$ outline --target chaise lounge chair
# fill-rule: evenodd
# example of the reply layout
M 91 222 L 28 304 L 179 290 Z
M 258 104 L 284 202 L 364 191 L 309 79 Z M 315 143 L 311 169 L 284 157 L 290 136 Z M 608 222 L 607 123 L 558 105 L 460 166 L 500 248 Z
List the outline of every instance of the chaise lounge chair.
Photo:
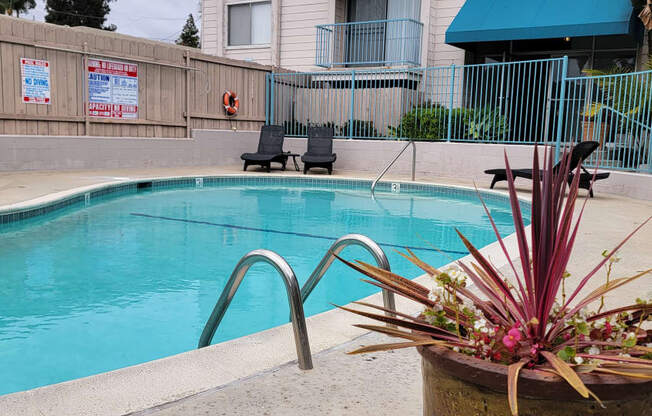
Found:
M 302 155 L 301 160 L 304 164 L 304 175 L 310 168 L 317 167 L 324 168 L 328 170 L 329 175 L 332 174 L 332 166 L 336 159 L 336 154 L 332 152 L 332 146 L 334 129 L 330 127 L 312 127 L 308 129 L 308 137 L 307 152 Z
M 599 143 L 594 141 L 586 141 L 578 144 L 572 149 L 568 180 L 569 184 L 573 179 L 575 170 L 580 162 L 585 160 L 599 147 Z M 583 173 L 580 174 L 579 187 L 585 189 L 589 190 L 589 194 L 591 198 L 594 196 L 591 186 L 592 179 L 599 180 L 608 178 L 611 173 L 597 173 L 593 179 L 593 173 L 588 171 L 582 166 Z M 506 169 L 491 169 L 484 172 L 488 174 L 494 175 L 490 187 L 492 190 L 497 182 L 507 180 Z M 512 169 L 512 174 L 514 178 L 523 178 L 532 180 L 532 169 Z M 552 168 L 555 173 L 561 167 L 561 161 Z
M 270 172 L 272 162 L 276 162 L 281 164 L 284 171 L 289 156 L 283 152 L 284 130 L 282 126 L 272 125 L 264 125 L 261 129 L 257 153 L 245 153 L 241 155 L 241 159 L 245 161 L 243 170 L 246 171 L 248 166 L 253 165 L 258 165 L 265 168 Z

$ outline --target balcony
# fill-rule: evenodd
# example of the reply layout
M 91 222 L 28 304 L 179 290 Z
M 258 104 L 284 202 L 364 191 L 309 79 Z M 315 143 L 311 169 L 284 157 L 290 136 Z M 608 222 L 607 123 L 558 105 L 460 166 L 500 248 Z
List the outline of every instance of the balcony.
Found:
M 343 67 L 405 66 L 420 66 L 422 23 L 412 19 L 403 18 L 401 19 L 381 20 L 362 22 L 339 23 L 316 26 L 316 65 L 324 68 Z

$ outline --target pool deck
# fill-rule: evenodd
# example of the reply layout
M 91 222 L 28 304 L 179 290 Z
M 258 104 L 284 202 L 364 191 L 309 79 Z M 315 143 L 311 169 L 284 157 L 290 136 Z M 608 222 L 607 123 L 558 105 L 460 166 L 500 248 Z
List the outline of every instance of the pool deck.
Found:
M 286 325 L 236 340 L 133 367 L 30 391 L 0 397 L 0 413 L 16 415 L 23 414 L 122 414 L 132 412 L 139 415 L 261 414 L 266 415 L 334 415 L 353 414 L 368 415 L 399 414 L 412 415 L 421 413 L 421 390 L 420 363 L 415 349 L 350 357 L 343 353 L 360 345 L 381 342 L 383 337 L 349 326 L 362 320 L 340 311 L 331 311 L 308 318 L 308 325 L 315 367 L 311 372 L 297 369 L 290 327 Z M 165 177 L 246 174 L 238 167 L 229 168 L 127 169 L 84 171 L 32 172 L 0 173 L 0 210 L 37 202 L 69 193 L 74 189 L 130 180 Z M 599 194 L 588 202 L 570 266 L 571 280 L 577 281 L 599 261 L 602 250 L 612 248 L 631 230 L 652 214 L 652 201 L 644 201 L 606 194 Z M 631 275 L 652 265 L 652 224 L 647 224 L 620 252 L 621 262 L 616 265 L 615 277 Z M 645 295 L 650 291 L 652 278 L 648 275 L 634 284 L 622 289 L 607 299 L 607 304 L 616 305 Z M 194 387 L 165 393 L 170 402 L 162 405 L 148 399 L 149 395 L 160 394 L 159 383 L 166 383 L 165 377 L 184 379 L 174 381 L 192 383 L 196 386 L 213 386 L 209 388 Z M 122 407 L 106 402 L 106 389 L 115 389 L 115 393 L 133 397 Z M 474 186 L 468 182 L 436 178 L 416 178 L 420 181 L 461 186 Z M 374 178 L 369 172 L 334 171 L 334 177 Z M 419 308 L 411 302 L 399 302 L 399 309 L 415 313 Z M 495 261 L 497 251 L 494 243 L 483 250 Z M 527 182 L 522 182 L 521 196 L 528 199 Z M 157 367 L 168 366 L 173 362 L 177 363 L 162 373 L 156 373 Z M 272 171 L 273 174 L 296 175 L 294 171 Z M 387 179 L 408 180 L 405 176 L 388 175 Z M 603 279 L 595 278 L 591 288 L 604 283 Z M 247 175 L 266 174 L 252 169 Z M 514 248 L 513 239 L 507 245 Z M 220 357 L 221 363 L 216 363 L 215 357 Z M 505 192 L 504 185 L 497 190 Z

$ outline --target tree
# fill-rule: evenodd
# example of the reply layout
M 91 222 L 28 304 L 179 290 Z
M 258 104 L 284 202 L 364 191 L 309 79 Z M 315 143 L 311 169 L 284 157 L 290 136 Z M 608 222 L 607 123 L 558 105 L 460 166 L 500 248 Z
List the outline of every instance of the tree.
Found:
M 200 47 L 199 36 L 199 31 L 195 24 L 195 22 L 192 14 L 189 14 L 185 24 L 179 37 L 176 42 L 177 45 L 181 45 L 196 48 Z
M 36 6 L 36 0 L 0 0 L 0 14 L 8 14 L 13 15 L 14 11 L 17 17 L 20 17 L 20 12 L 24 13 L 31 9 L 34 9 Z
M 61 25 L 76 26 L 83 26 L 111 31 L 115 31 L 118 27 L 113 24 L 109 25 L 105 25 L 110 9 L 109 3 L 116 0 L 46 0 L 46 13 L 45 22 Z
M 646 0 L 631 0 L 632 5 L 634 8 L 634 14 L 639 17 L 647 31 L 648 50 L 648 54 L 650 59 L 650 63 L 652 63 L 652 4 Z

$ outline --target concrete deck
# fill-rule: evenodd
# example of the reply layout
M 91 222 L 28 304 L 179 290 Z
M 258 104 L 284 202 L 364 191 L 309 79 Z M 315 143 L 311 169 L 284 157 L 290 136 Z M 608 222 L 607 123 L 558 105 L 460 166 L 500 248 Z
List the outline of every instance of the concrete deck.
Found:
M 368 416 L 391 415 L 420 415 L 422 411 L 420 358 L 415 348 L 353 356 L 344 354 L 361 346 L 387 342 L 388 338 L 374 333 L 365 335 L 313 356 L 314 370 L 302 371 L 294 364 L 286 364 L 254 376 L 171 403 L 131 414 L 133 416 L 170 416 L 189 415 L 198 416 L 239 415 L 302 416 L 351 415 Z
M 146 407 L 134 405 L 131 409 L 141 414 L 180 415 L 213 414 L 314 414 L 319 415 L 370 414 L 419 414 L 421 389 L 418 354 L 413 350 L 352 357 L 342 353 L 360 345 L 382 341 L 382 337 L 340 326 L 360 319 L 343 316 L 337 310 L 309 318 L 308 326 L 315 353 L 315 369 L 307 372 L 296 369 L 295 363 L 285 364 L 295 352 L 286 350 L 279 359 L 269 356 L 264 365 L 246 364 L 242 359 L 243 351 L 265 350 L 263 356 L 272 354 L 265 341 L 246 341 L 244 350 L 230 342 L 221 348 L 235 361 L 233 367 L 224 362 L 220 368 L 229 367 L 229 371 L 217 378 L 224 381 L 206 392 L 178 392 L 171 403 L 142 410 Z M 120 181 L 127 179 L 201 175 L 242 174 L 241 167 L 213 168 L 136 169 L 5 173 L 0 174 L 0 209 L 46 197 L 55 192 L 65 193 L 73 188 Z M 600 260 L 602 251 L 613 247 L 630 231 L 652 214 L 652 201 L 643 201 L 601 193 L 588 202 L 570 269 L 572 276 L 566 287 L 571 287 Z M 647 225 L 619 252 L 623 260 L 616 264 L 616 277 L 631 275 L 652 265 L 652 225 Z M 80 383 L 69 382 L 62 388 L 46 387 L 47 391 L 60 397 L 61 402 L 88 401 L 86 410 L 96 415 L 99 402 L 92 403 L 103 391 L 92 391 L 94 397 L 68 397 Z M 651 288 L 651 277 L 647 276 L 630 286 L 622 289 L 607 300 L 607 304 L 616 305 L 646 294 Z M 33 413 L 19 403 L 0 396 L 0 409 L 12 409 L 11 414 L 38 414 L 35 410 L 49 409 L 46 414 L 62 414 L 58 405 L 46 406 L 42 403 L 32 408 Z M 125 382 L 124 391 L 133 388 L 137 381 L 126 382 L 126 372 L 105 380 L 107 384 Z M 423 181 L 469 186 L 470 182 L 422 178 L 416 178 Z M 368 173 L 337 171 L 334 176 L 370 177 Z M 285 325 L 277 337 L 289 340 L 289 328 Z M 339 332 L 334 334 L 332 326 L 323 323 L 338 320 Z M 596 287 L 605 281 L 597 277 L 590 287 Z M 243 369 L 244 373 L 232 374 L 231 367 Z M 125 410 L 110 412 L 103 408 L 102 414 L 119 414 Z M 145 383 L 151 375 L 141 370 Z M 403 180 L 407 177 L 394 175 L 389 177 Z M 527 198 L 527 188 L 523 188 L 520 193 Z M 498 254 L 494 248 L 489 255 L 494 258 Z M 35 401 L 44 397 L 34 394 Z M 295 175 L 292 170 L 283 175 Z M 207 355 L 202 365 L 208 365 Z M 214 347 L 212 357 L 219 351 Z

